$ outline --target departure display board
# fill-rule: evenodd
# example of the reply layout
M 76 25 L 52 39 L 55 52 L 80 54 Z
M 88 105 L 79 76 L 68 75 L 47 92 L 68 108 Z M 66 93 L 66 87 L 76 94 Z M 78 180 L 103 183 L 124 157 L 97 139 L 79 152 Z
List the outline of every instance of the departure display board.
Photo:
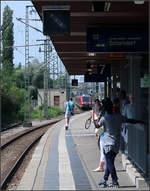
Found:
M 97 70 L 97 74 L 90 74 L 88 73 L 84 75 L 84 82 L 103 82 L 107 80 L 108 79 L 106 78 L 111 76 L 111 70 L 110 65 L 106 64 L 108 65 L 105 65 L 101 66 L 103 65 L 98 65 Z
M 68 6 L 45 6 L 42 8 L 43 14 L 43 33 L 44 35 L 48 35 L 59 34 L 57 35 L 65 34 L 69 34 L 70 32 L 70 7 Z
M 114 28 L 110 27 L 106 28 L 102 27 L 100 28 L 88 28 L 87 31 L 87 52 L 147 52 L 148 50 L 148 30 L 143 27 L 130 27 L 132 28 L 126 27 L 120 27 Z

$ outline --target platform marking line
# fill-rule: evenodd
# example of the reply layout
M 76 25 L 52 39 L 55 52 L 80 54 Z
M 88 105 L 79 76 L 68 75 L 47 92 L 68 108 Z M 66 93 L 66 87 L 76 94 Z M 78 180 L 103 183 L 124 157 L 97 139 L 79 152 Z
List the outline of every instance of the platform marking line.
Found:
M 78 137 L 91 136 L 95 136 L 95 134 L 75 134 L 69 135 L 70 134 L 66 135 L 66 137 L 70 136 L 74 137 Z
M 75 185 L 75 184 L 72 172 L 71 167 L 69 156 L 67 149 L 65 135 L 65 127 L 63 126 L 60 132 L 59 139 L 58 147 L 59 159 L 59 190 L 76 190 Z

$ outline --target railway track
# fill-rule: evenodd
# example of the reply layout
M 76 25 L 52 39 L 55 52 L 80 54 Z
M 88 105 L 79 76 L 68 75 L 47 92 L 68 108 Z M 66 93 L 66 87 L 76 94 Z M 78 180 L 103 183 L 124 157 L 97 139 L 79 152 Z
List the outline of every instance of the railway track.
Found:
M 22 162 L 24 158 L 26 155 L 35 144 L 36 143 L 37 143 L 44 134 L 50 127 L 51 125 L 56 123 L 62 119 L 58 119 L 53 122 L 39 126 L 33 129 L 26 131 L 5 143 L 0 147 L 1 151 L 1 189 L 6 189 L 7 185 L 10 181 Z
M 16 127 L 17 127 L 23 123 L 21 122 L 17 122 L 19 123 L 16 123 L 7 127 L 3 127 L 1 130 L 1 132 L 8 131 L 6 130 L 12 129 Z

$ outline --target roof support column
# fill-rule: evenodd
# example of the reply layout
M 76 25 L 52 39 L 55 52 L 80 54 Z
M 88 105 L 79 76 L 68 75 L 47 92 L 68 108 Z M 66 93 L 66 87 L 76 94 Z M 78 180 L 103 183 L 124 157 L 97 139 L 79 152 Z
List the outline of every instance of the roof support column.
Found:
M 111 92 L 111 77 L 112 76 L 108 77 L 108 96 L 111 100 L 111 95 L 112 97 Z
M 104 85 L 104 98 L 108 97 L 107 96 L 107 80 L 105 80 Z
M 117 93 L 117 88 L 116 75 L 115 71 L 112 71 L 113 75 L 112 73 L 113 77 L 113 97 L 116 97 Z

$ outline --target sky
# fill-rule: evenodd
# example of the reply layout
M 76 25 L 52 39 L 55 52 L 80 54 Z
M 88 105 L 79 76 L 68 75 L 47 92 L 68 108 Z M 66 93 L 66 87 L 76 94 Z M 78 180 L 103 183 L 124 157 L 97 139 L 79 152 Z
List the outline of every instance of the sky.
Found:
M 25 18 L 26 5 L 32 5 L 32 2 L 30 1 L 6 1 L 2 0 L 1 5 L 1 22 L 4 9 L 4 8 L 7 4 L 13 11 L 14 32 L 14 46 L 20 46 L 25 45 L 25 24 L 22 23 L 15 18 Z M 23 66 L 25 63 L 25 48 L 23 47 L 19 47 L 21 48 L 15 48 L 14 51 L 14 63 L 16 67 L 20 62 Z M 38 42 L 35 40 L 40 39 L 45 39 L 45 36 L 41 33 L 29 27 L 29 44 L 40 44 L 44 42 Z M 29 47 L 29 52 L 30 52 L 29 56 L 31 57 L 30 60 L 31 62 L 32 60 L 32 59 L 36 58 L 41 62 L 43 62 L 44 58 L 43 52 L 39 53 L 39 46 L 35 46 L 33 47 Z M 36 21 L 29 21 L 29 24 L 38 29 L 43 30 L 42 27 L 42 22 Z M 32 14 L 29 14 L 29 18 L 32 19 L 40 19 L 40 18 L 37 12 L 33 12 Z M 83 79 L 83 76 L 79 76 L 77 77 L 82 83 Z M 43 46 L 41 46 L 42 51 L 43 50 Z
M 3 11 L 1 12 L 3 16 L 3 12 L 4 8 L 7 4 L 14 12 L 13 13 L 14 31 L 14 46 L 26 45 L 25 44 L 25 25 L 17 20 L 16 18 L 25 18 L 25 11 L 26 5 L 31 5 L 33 4 L 29 1 L 2 1 L 1 10 Z M 20 63 L 24 65 L 25 63 L 25 48 L 24 47 L 20 48 L 14 49 L 14 64 L 17 65 Z M 30 28 L 29 31 L 29 44 L 37 44 L 40 42 L 36 42 L 36 39 L 44 39 L 44 36 L 33 29 Z M 30 57 L 35 57 L 39 59 L 39 61 L 43 62 L 43 53 L 39 53 L 39 47 L 31 47 L 29 48 L 30 52 Z M 42 22 L 29 21 L 29 24 L 41 30 L 42 30 Z M 37 13 L 33 13 L 32 15 L 29 15 L 29 18 L 34 18 L 39 19 L 39 17 Z M 33 58 L 31 58 L 32 61 Z

